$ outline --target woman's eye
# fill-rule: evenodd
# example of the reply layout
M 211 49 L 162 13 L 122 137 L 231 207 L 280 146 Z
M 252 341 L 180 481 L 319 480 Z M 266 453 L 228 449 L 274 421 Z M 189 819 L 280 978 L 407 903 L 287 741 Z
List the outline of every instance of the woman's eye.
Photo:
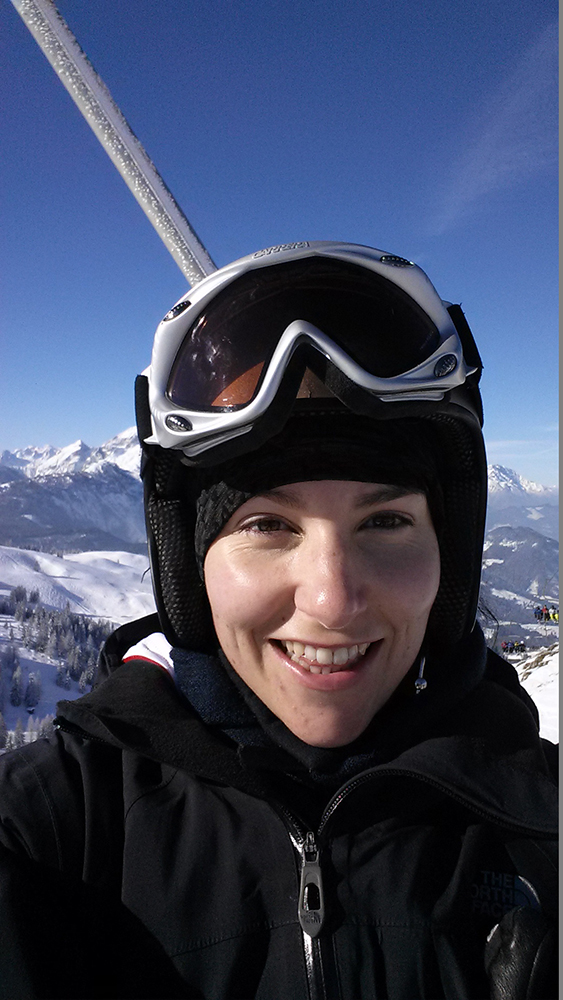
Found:
M 270 517 L 262 517 L 248 523 L 243 526 L 243 530 L 257 534 L 268 534 L 286 529 L 287 525 L 281 519 Z
M 362 525 L 362 529 L 377 529 L 390 530 L 402 528 L 402 527 L 412 525 L 412 519 L 405 515 L 393 512 L 380 512 L 369 517 Z

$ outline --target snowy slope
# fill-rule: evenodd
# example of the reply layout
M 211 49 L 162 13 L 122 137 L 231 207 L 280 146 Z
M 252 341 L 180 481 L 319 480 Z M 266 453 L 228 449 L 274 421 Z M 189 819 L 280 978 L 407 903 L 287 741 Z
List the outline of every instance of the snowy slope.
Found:
M 558 743 L 559 721 L 559 692 L 558 677 L 559 655 L 559 642 L 549 647 L 536 652 L 520 661 L 514 660 L 518 674 L 522 684 L 534 701 L 540 714 L 540 735 L 554 743 Z
M 42 604 L 49 608 L 64 609 L 68 601 L 72 612 L 106 619 L 118 625 L 150 613 L 155 610 L 147 556 L 125 552 L 96 552 L 68 554 L 63 557 L 53 554 L 0 546 L 0 595 L 8 595 L 11 589 L 19 585 L 24 586 L 28 591 L 37 590 Z

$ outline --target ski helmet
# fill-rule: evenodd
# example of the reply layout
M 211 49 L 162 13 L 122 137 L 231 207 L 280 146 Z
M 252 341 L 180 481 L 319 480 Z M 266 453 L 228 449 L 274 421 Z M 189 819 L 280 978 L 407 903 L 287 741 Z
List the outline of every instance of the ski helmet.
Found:
M 479 591 L 487 486 L 479 381 L 483 364 L 460 306 L 442 300 L 423 271 L 409 260 L 374 248 L 335 242 L 305 242 L 280 245 L 256 252 L 214 272 L 181 298 L 158 326 L 150 365 L 136 382 L 137 423 L 142 447 L 146 521 L 155 599 L 163 631 L 171 644 L 208 652 L 217 647 L 195 542 L 198 502 L 203 491 L 227 474 L 242 492 L 309 478 L 350 478 L 423 484 L 438 531 L 441 559 L 441 584 L 429 621 L 429 637 L 435 646 L 450 646 L 468 634 L 474 625 Z

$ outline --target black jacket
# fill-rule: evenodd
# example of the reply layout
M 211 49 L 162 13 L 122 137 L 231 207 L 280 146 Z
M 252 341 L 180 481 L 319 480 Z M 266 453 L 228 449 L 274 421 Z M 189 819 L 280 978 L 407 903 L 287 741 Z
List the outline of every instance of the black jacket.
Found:
M 383 748 L 376 764 L 347 780 L 335 793 L 320 792 L 297 766 L 292 774 L 285 751 L 238 745 L 203 723 L 161 668 L 140 660 L 121 664 L 124 650 L 156 624 L 153 617 L 117 630 L 102 657 L 100 683 L 82 700 L 60 703 L 56 736 L 3 755 L 0 761 L 0 996 L 7 1000 L 40 998 L 260 998 L 264 1000 L 381 1000 L 479 1000 L 497 998 L 549 1000 L 557 995 L 551 953 L 555 914 L 556 796 L 552 771 L 553 747 L 537 737 L 537 718 L 511 667 L 492 653 L 477 671 L 479 639 L 465 656 L 464 670 L 453 662 L 428 670 L 429 690 L 416 699 L 402 693 L 382 715 L 377 737 Z

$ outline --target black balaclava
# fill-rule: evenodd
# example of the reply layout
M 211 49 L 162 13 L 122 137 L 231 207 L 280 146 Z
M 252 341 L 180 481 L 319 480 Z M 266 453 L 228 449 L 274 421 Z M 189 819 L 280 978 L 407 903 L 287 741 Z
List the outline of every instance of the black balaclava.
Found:
M 259 492 L 292 483 L 330 479 L 405 486 L 426 496 L 439 544 L 444 523 L 443 478 L 447 469 L 433 428 L 416 419 L 377 421 L 343 411 L 322 414 L 294 414 L 282 432 L 255 452 L 200 472 L 195 533 L 195 556 L 202 579 L 206 552 L 234 512 L 247 500 Z M 239 752 L 249 765 L 281 770 L 277 780 L 283 784 L 283 772 L 292 772 L 292 802 L 301 787 L 305 790 L 301 808 L 315 811 L 336 788 L 353 775 L 388 759 L 420 737 L 421 728 L 453 698 L 460 697 L 485 667 L 481 649 L 472 640 L 463 656 L 475 659 L 476 666 L 464 668 L 460 677 L 438 659 L 432 663 L 432 699 L 422 703 L 416 698 L 414 680 L 419 663 L 415 663 L 388 702 L 357 740 L 345 747 L 327 749 L 310 746 L 299 739 L 261 702 L 219 650 L 217 655 L 204 657 L 177 647 L 173 652 L 178 686 L 204 721 L 239 744 Z M 273 747 L 287 755 L 278 762 L 270 756 Z
M 202 476 L 202 487 L 198 498 L 195 532 L 195 551 L 199 572 L 203 578 L 203 564 L 209 547 L 233 514 L 241 505 L 257 493 L 292 483 L 325 480 L 340 480 L 400 485 L 425 494 L 438 539 L 443 518 L 443 504 L 436 445 L 431 430 L 419 421 L 375 421 L 342 411 L 321 414 L 295 414 L 280 434 L 256 451 L 205 471 Z

